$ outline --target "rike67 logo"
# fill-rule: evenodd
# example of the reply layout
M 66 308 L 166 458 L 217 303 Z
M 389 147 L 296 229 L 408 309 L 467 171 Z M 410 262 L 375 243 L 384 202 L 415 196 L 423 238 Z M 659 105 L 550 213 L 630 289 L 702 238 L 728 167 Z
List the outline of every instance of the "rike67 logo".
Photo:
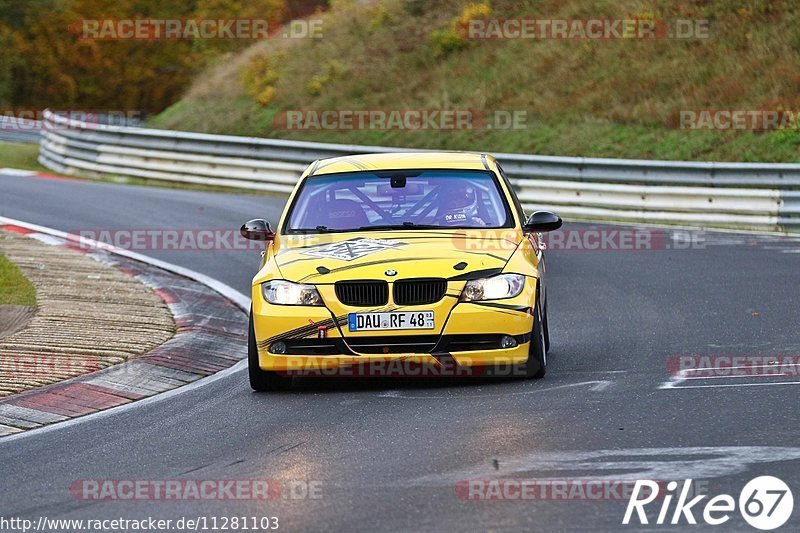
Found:
M 654 525 L 698 524 L 695 513 L 700 514 L 705 524 L 713 526 L 722 525 L 729 521 L 737 509 L 745 521 L 753 527 L 762 530 L 773 530 L 785 524 L 789 519 L 793 510 L 793 495 L 788 485 L 778 478 L 771 476 L 760 476 L 748 482 L 738 496 L 738 502 L 732 495 L 724 494 L 715 496 L 700 504 L 709 496 L 704 494 L 695 496 L 690 499 L 692 483 L 691 479 L 685 479 L 679 493 L 678 482 L 672 481 L 666 484 L 666 494 L 660 494 L 658 490 L 664 486 L 652 480 L 636 480 L 622 523 L 627 525 L 638 520 L 639 524 L 646 525 L 650 523 L 645 507 L 658 500 L 661 504 Z M 673 509 L 672 502 L 677 496 L 677 500 Z

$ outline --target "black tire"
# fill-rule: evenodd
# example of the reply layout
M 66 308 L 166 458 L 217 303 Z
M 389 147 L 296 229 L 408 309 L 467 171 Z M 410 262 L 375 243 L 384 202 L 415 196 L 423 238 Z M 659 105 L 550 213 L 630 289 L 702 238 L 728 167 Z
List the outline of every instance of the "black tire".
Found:
M 551 344 L 550 341 L 550 337 L 548 317 L 547 307 L 547 303 L 545 301 L 545 307 L 543 315 L 543 328 L 545 344 L 545 352 L 549 354 Z
M 248 370 L 250 386 L 255 392 L 264 392 L 287 389 L 291 386 L 292 377 L 282 376 L 275 372 L 265 371 L 260 368 L 259 363 L 258 350 L 254 330 L 252 314 L 251 309 L 249 320 L 248 347 Z
M 534 310 L 534 321 L 530 343 L 528 360 L 525 365 L 526 377 L 534 379 L 540 379 L 544 377 L 546 373 L 547 360 L 546 353 L 546 344 L 543 323 L 543 317 L 538 298 Z

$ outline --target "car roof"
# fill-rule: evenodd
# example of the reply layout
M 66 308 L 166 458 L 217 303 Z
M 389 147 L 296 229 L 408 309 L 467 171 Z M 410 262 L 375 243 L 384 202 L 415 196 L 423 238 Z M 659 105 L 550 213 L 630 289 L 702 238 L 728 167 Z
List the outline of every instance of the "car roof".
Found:
M 352 155 L 320 160 L 314 164 L 309 175 L 320 175 L 344 172 L 379 170 L 434 169 L 488 170 L 487 160 L 494 160 L 485 154 L 470 152 L 393 152 L 391 153 L 383 153 Z

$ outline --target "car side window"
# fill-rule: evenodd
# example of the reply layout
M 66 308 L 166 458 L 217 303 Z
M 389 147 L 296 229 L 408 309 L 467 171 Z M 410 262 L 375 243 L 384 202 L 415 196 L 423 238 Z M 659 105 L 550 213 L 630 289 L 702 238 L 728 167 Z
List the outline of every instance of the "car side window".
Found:
M 500 165 L 496 164 L 498 169 L 501 177 L 510 194 L 515 208 L 518 213 L 521 224 L 524 224 L 526 220 L 526 216 L 523 208 L 517 196 L 515 191 Z

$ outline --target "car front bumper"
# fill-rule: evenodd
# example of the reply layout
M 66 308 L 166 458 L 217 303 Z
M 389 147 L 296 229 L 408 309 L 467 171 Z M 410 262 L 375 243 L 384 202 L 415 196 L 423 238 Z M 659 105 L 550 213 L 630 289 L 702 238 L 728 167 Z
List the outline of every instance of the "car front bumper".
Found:
M 531 305 L 535 296 L 535 283 L 516 298 L 484 302 L 458 302 L 448 313 L 444 324 L 433 333 L 420 331 L 386 331 L 355 335 L 348 333 L 347 314 L 336 316 L 327 307 L 275 306 L 264 301 L 257 285 L 253 292 L 253 320 L 259 354 L 259 365 L 262 370 L 286 372 L 296 375 L 391 375 L 428 373 L 432 375 L 467 374 L 463 369 L 478 367 L 496 367 L 501 374 L 503 368 L 527 362 L 533 321 Z M 502 337 L 512 337 L 516 346 L 502 347 Z M 274 353 L 277 342 L 285 346 L 283 353 Z M 419 309 L 403 308 L 398 311 L 414 311 Z

